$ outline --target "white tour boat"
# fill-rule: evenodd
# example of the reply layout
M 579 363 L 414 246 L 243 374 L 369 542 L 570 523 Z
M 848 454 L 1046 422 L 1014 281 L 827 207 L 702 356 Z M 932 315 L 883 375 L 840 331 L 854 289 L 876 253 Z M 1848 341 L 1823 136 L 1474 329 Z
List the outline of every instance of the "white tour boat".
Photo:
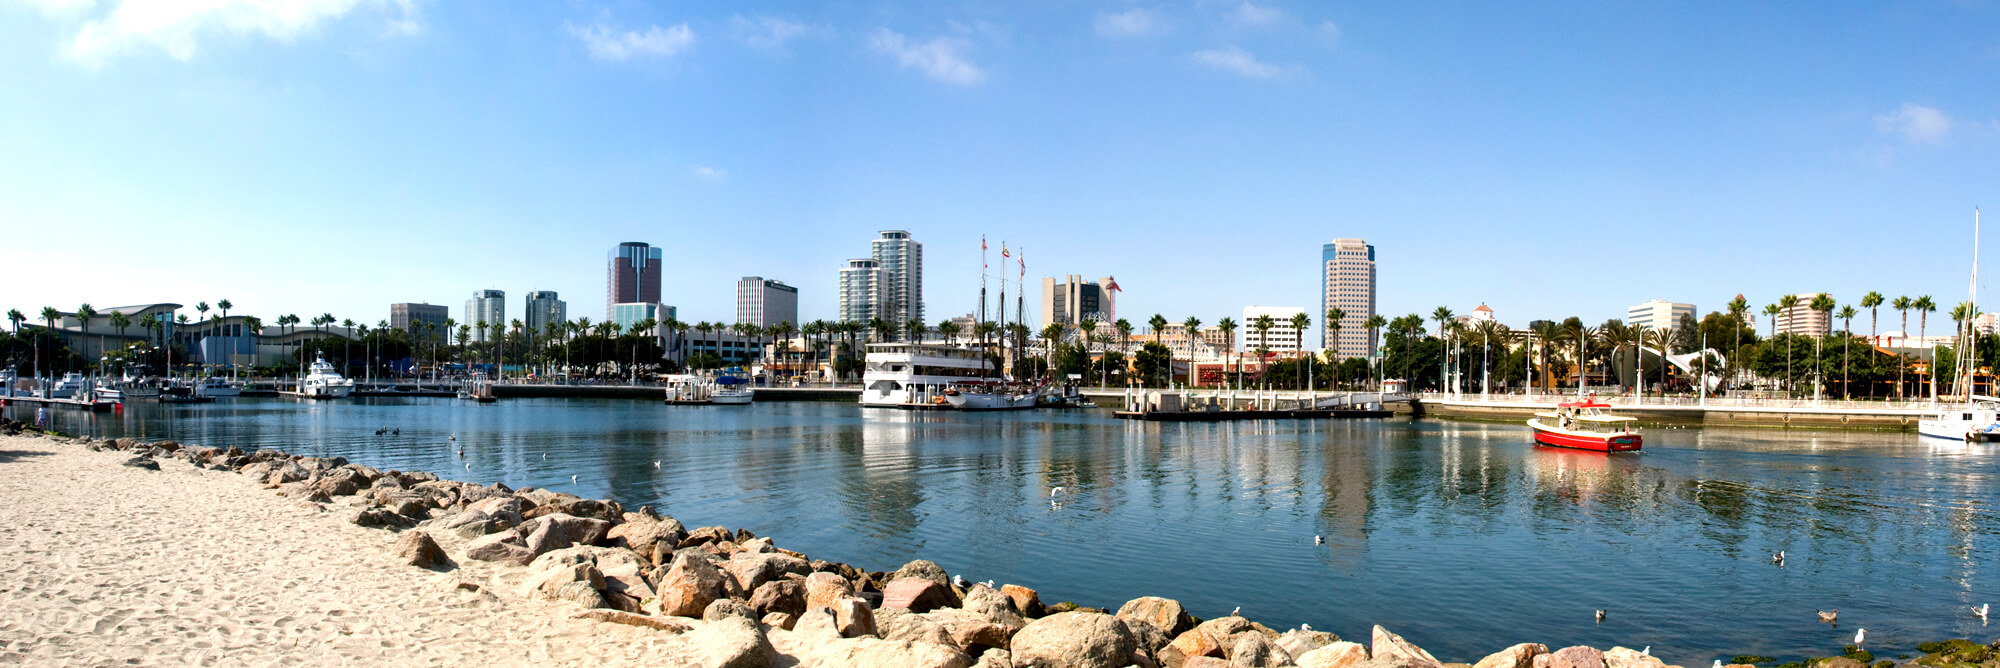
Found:
M 340 375 L 332 364 L 326 362 L 322 354 L 309 366 L 309 374 L 299 382 L 299 393 L 308 398 L 345 398 L 353 391 L 353 381 Z
M 863 376 L 863 390 L 858 402 L 865 407 L 929 408 L 949 407 L 947 392 L 956 383 L 971 381 L 1000 381 L 998 373 L 990 370 L 991 363 L 976 349 L 956 346 L 913 343 L 879 343 L 868 345 Z
M 1968 441 L 1989 441 L 2000 440 L 2000 400 L 1993 397 L 1975 395 L 1969 404 L 1943 408 L 1937 417 L 1920 421 L 1918 431 L 1923 436 Z
M 242 386 L 220 377 L 210 377 L 203 380 L 198 390 L 200 394 L 213 397 L 235 397 L 240 396 Z
M 79 394 L 85 391 L 88 385 L 84 376 L 76 371 L 65 374 L 48 392 L 47 398 L 58 399 L 66 399 L 79 398 Z

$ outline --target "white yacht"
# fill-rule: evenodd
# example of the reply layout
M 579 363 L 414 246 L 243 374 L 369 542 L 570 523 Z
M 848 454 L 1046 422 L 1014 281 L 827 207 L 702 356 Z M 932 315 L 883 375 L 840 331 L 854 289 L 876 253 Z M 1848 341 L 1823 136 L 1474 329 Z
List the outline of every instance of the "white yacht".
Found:
M 710 403 L 721 405 L 743 405 L 752 403 L 754 394 L 751 381 L 741 375 L 741 369 L 732 367 L 713 380 L 708 396 Z
M 1002 381 L 999 375 L 977 349 L 956 346 L 910 343 L 881 343 L 868 345 L 863 376 L 863 391 L 858 403 L 865 407 L 932 408 L 950 407 L 946 394 L 953 384 L 968 381 Z
M 17 371 L 13 367 L 9 367 L 4 369 L 0 369 L 0 397 L 10 397 L 15 395 L 16 386 L 19 380 Z
M 342 398 L 348 396 L 353 388 L 353 380 L 342 377 L 331 364 L 326 362 L 322 354 L 310 365 L 309 374 L 299 383 L 300 393 L 308 398 Z
M 58 399 L 66 399 L 79 398 L 78 394 L 85 391 L 88 385 L 83 375 L 76 372 L 71 372 L 65 374 L 48 392 L 47 398 Z
M 240 396 L 242 386 L 223 378 L 217 377 L 210 377 L 203 380 L 198 389 L 199 394 L 214 397 L 235 397 Z
M 1920 420 L 1918 431 L 1922 436 L 1967 441 L 1967 442 L 2000 440 L 2000 398 L 1974 395 L 1968 404 L 1943 408 L 1937 418 Z
M 1021 383 L 992 383 L 975 381 L 956 383 L 945 391 L 945 399 L 950 406 L 959 410 L 974 411 L 1019 410 L 1035 408 L 1041 404 L 1042 388 Z

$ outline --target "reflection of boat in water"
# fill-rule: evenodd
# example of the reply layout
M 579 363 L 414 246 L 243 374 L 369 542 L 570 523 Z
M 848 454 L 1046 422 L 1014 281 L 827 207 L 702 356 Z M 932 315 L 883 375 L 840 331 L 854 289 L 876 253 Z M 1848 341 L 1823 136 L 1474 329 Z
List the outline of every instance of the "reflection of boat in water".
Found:
M 1918 430 L 1922 436 L 1976 442 L 2000 440 L 2000 399 L 1983 396 L 1975 396 L 1966 405 L 1943 408 L 1936 418 L 1920 420 Z
M 975 411 L 1022 410 L 1035 408 L 1040 404 L 1041 388 L 1026 384 L 985 381 L 962 381 L 953 384 L 944 391 L 944 399 L 952 407 L 960 410 Z
M 353 381 L 340 375 L 331 364 L 326 362 L 322 354 L 310 365 L 308 374 L 300 383 L 300 393 L 308 398 L 343 398 L 349 395 L 353 389 Z
M 1631 428 L 1636 418 L 1606 414 L 1601 411 L 1612 406 L 1590 400 L 1559 404 L 1555 412 L 1538 412 L 1526 423 L 1533 429 L 1536 443 L 1541 445 L 1604 452 L 1639 451 L 1642 446 L 1642 437 Z

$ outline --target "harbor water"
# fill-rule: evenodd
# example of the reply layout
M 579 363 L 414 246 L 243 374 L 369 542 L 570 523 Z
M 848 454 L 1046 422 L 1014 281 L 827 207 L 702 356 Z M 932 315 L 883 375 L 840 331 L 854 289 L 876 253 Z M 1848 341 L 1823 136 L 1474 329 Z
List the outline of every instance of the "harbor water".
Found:
M 355 399 L 332 402 L 245 398 L 200 405 L 133 404 L 117 415 L 52 410 L 51 425 L 71 433 L 170 439 L 204 445 L 274 448 L 477 482 L 539 487 L 657 508 L 689 525 L 743 528 L 813 557 L 884 571 L 921 557 L 971 579 L 1024 584 L 1053 601 L 1112 608 L 1139 594 L 1177 598 L 1201 618 L 1241 612 L 1276 628 L 1305 624 L 1365 643 L 1371 624 L 1382 624 L 1448 661 L 1470 662 L 1513 643 L 1645 647 L 1669 662 L 1698 667 L 1739 653 L 1797 658 L 1838 653 L 1861 626 L 1878 658 L 1914 653 L 1916 643 L 1953 637 L 1994 640 L 1969 607 L 2000 599 L 1995 446 L 1928 440 L 1906 432 L 1711 428 L 1648 430 L 1643 454 L 1614 456 L 1536 448 L 1523 425 L 1419 419 L 1170 423 L 1120 421 L 1094 410 L 983 414 L 860 408 L 846 403 L 760 403 L 743 407 L 675 407 L 635 400 L 520 399 L 484 405 L 448 399 Z M 1818 622 L 1814 611 L 1839 609 L 1839 627 Z M 15 405 L 7 416 L 32 421 L 36 407 Z

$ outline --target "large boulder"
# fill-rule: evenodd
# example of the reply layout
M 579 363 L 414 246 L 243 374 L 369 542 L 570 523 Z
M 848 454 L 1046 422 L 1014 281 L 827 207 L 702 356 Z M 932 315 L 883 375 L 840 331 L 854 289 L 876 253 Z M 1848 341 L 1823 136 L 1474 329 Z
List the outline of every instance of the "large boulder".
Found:
M 827 640 L 814 646 L 807 653 L 808 661 L 802 661 L 800 665 L 833 666 L 919 668 L 968 668 L 974 665 L 970 657 L 948 645 L 908 640 L 889 640 L 865 637 L 861 638 Z
M 588 499 L 565 499 L 535 507 L 523 514 L 529 519 L 560 514 L 596 519 L 609 523 L 622 521 L 624 513 L 623 509 L 617 502 Z
M 1138 621 L 1145 622 L 1159 629 L 1169 637 L 1176 636 L 1195 626 L 1192 617 L 1179 602 L 1172 599 L 1150 596 L 1145 596 L 1128 601 L 1119 609 L 1115 616 L 1128 621 Z
M 725 575 L 712 563 L 693 554 L 683 553 L 677 555 L 673 565 L 658 583 L 657 588 L 660 614 L 688 617 L 699 617 L 706 607 L 715 600 L 728 597 L 729 591 Z
M 1006 584 L 1001 587 L 1000 592 L 1014 603 L 1015 607 L 1024 615 L 1028 617 L 1040 617 L 1044 615 L 1043 605 L 1039 600 L 1037 590 L 1014 584 Z
M 410 518 L 380 509 L 370 508 L 359 511 L 350 521 L 357 526 L 368 527 L 393 528 L 405 528 L 413 526 L 417 523 Z M 323 492 L 304 490 L 305 495 L 324 494 Z
M 690 649 L 698 656 L 704 668 L 767 668 L 774 664 L 774 652 L 762 629 L 756 621 L 725 614 L 684 635 Z
M 837 629 L 842 637 L 879 636 L 878 629 L 872 608 L 863 599 L 850 597 L 836 602 L 833 607 Z
M 1017 630 L 1028 622 L 1023 616 L 1023 611 L 1016 607 L 1014 601 L 1000 592 L 982 584 L 974 584 L 965 590 L 960 607 L 966 611 L 980 615 L 997 624 Z
M 738 617 L 743 619 L 756 620 L 757 616 L 751 608 L 742 602 L 731 599 L 718 599 L 705 608 L 702 614 L 702 620 L 713 622 L 722 617 Z
M 626 513 L 623 521 L 608 532 L 607 539 L 613 545 L 623 545 L 643 554 L 652 555 L 655 544 L 665 544 L 670 550 L 686 537 L 687 533 L 680 522 L 672 518 L 654 518 L 638 513 Z
M 1665 668 L 1664 662 L 1643 652 L 1620 646 L 1612 648 L 1604 653 L 1607 668 Z M 1867 668 L 1861 662 L 1843 657 L 1837 657 L 1821 664 L 1821 668 Z M 1843 661 L 1848 665 L 1840 665 L 1838 661 Z
M 1276 645 L 1285 651 L 1296 660 L 1309 652 L 1340 641 L 1339 637 L 1333 633 L 1300 629 L 1296 629 L 1282 634 L 1274 641 Z
M 155 471 L 161 470 L 154 457 L 142 455 L 125 460 L 122 465 L 128 467 L 138 468 Z
M 820 607 L 830 608 L 839 600 L 852 596 L 856 593 L 848 581 L 837 574 L 825 572 L 814 572 L 805 579 L 805 606 L 808 610 Z
M 331 496 L 342 496 L 351 495 L 368 486 L 369 481 L 353 470 L 344 468 L 336 468 L 315 473 L 308 483 L 308 487 Z
M 1271 642 L 1261 633 L 1241 633 L 1229 652 L 1230 665 L 1235 668 L 1265 668 L 1295 666 L 1291 656 Z
M 773 613 L 788 613 L 795 616 L 805 611 L 806 607 L 804 580 L 790 578 L 767 582 L 755 589 L 750 598 L 749 605 L 761 615 L 767 615 Z
M 886 608 L 876 612 L 876 621 L 879 635 L 885 639 L 925 642 L 934 644 L 955 645 L 951 635 L 944 625 L 929 615 L 914 613 L 898 608 Z
M 402 534 L 392 551 L 401 563 L 422 568 L 429 568 L 451 565 L 449 560 L 442 549 L 428 534 L 422 531 L 410 531 Z
M 960 600 L 952 591 L 949 585 L 917 577 L 907 577 L 892 580 L 883 591 L 882 607 L 906 609 L 918 613 L 946 607 L 958 607 Z
M 1443 664 L 1428 652 L 1379 625 L 1372 627 L 1371 648 L 1371 657 L 1376 660 L 1401 660 L 1432 668 L 1443 668 Z
M 950 583 L 949 575 L 939 566 L 935 563 L 927 560 L 913 560 L 900 568 L 888 579 L 892 581 L 907 578 L 916 578 L 931 581 L 948 587 Z
M 1031 668 L 1118 668 L 1127 665 L 1136 648 L 1136 643 L 1130 631 L 1122 621 L 1111 615 L 1086 612 L 1065 612 L 1042 618 L 1028 624 L 1013 636 L 1009 650 L 1016 665 Z
M 1534 657 L 1533 668 L 1606 668 L 1605 656 L 1603 652 L 1587 646 L 1572 646 Z
M 578 545 L 595 545 L 602 542 L 611 526 L 609 522 L 600 519 L 579 517 L 559 513 L 534 518 L 524 521 L 519 528 L 519 533 L 525 537 L 524 544 L 529 550 L 537 555 L 550 551 Z
M 1334 642 L 1322 647 L 1305 652 L 1295 658 L 1295 663 L 1302 668 L 1352 668 L 1368 661 L 1370 657 L 1365 647 L 1357 643 L 1347 642 Z
M 1546 645 L 1535 643 L 1522 643 L 1507 648 L 1487 656 L 1476 663 L 1473 668 L 1533 668 L 1535 657 L 1550 653 Z
M 767 582 L 778 579 L 787 574 L 803 576 L 812 573 L 809 562 L 778 553 L 758 553 L 745 551 L 734 554 L 720 566 L 736 581 L 739 592 L 753 592 Z
M 553 567 L 530 575 L 523 583 L 521 593 L 522 597 L 538 597 L 550 599 L 560 599 L 565 597 L 564 587 L 572 583 L 583 583 L 593 590 L 601 591 L 605 586 L 603 576 L 592 564 L 582 563 Z
M 985 616 L 963 609 L 943 608 L 927 613 L 909 616 L 927 619 L 942 628 L 951 644 L 975 656 L 986 648 L 1009 649 L 1012 637 L 1020 628 L 995 623 Z
M 475 538 L 463 548 L 463 557 L 467 559 L 524 565 L 529 563 L 538 555 L 528 549 L 517 531 L 511 529 Z

